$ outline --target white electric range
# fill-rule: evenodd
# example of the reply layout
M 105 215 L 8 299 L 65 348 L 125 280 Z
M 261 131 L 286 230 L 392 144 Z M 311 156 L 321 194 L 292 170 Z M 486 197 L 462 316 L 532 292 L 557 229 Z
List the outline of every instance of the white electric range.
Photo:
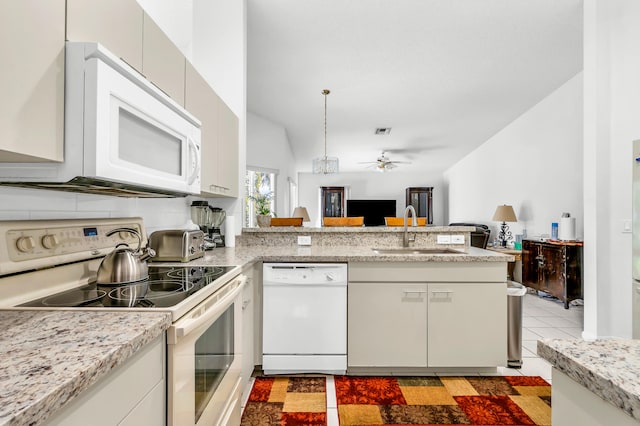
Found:
M 163 311 L 171 313 L 173 324 L 167 332 L 167 383 L 168 425 L 224 424 L 239 418 L 241 347 L 242 290 L 246 282 L 239 266 L 197 266 L 156 263 L 149 264 L 149 279 L 117 286 L 96 284 L 95 279 L 102 258 L 120 243 L 137 246 L 137 238 L 126 231 L 107 237 L 108 232 L 117 228 L 133 228 L 141 234 L 143 247 L 147 241 L 142 218 L 41 220 L 29 221 L 0 221 L 0 310 L 61 310 Z

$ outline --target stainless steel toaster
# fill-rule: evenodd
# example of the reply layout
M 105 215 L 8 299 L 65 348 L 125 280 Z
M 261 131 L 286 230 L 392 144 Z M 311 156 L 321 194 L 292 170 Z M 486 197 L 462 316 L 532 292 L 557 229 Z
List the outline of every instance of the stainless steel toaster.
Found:
M 187 262 L 204 256 L 204 233 L 200 230 L 160 230 L 152 233 L 149 237 L 149 247 L 156 251 L 156 255 L 148 260 L 152 261 L 172 261 Z

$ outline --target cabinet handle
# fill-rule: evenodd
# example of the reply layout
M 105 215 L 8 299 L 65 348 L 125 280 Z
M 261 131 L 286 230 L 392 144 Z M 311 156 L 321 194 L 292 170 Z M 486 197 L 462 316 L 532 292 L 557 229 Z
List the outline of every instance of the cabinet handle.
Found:
M 452 294 L 454 293 L 454 291 L 448 290 L 433 290 L 432 293 L 433 294 Z
M 428 292 L 425 290 L 414 290 L 404 289 L 403 292 L 405 294 L 423 294 Z

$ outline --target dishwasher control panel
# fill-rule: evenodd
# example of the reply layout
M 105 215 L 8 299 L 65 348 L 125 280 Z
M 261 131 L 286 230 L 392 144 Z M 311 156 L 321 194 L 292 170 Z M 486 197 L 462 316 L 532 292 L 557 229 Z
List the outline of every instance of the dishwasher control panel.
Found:
M 264 263 L 263 274 L 263 283 L 295 284 L 346 284 L 347 280 L 347 264 L 324 263 L 320 264 L 300 263 Z

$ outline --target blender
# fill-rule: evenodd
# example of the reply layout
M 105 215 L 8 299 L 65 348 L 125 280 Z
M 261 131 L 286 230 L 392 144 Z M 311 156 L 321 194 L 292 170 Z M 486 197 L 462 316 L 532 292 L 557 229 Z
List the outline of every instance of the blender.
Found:
M 214 242 L 216 247 L 224 247 L 225 245 L 224 238 L 221 234 L 220 227 L 224 221 L 226 217 L 226 211 L 220 208 L 216 207 L 210 207 L 211 215 L 211 226 L 210 239 Z
M 212 211 L 207 201 L 193 201 L 190 207 L 191 220 L 204 232 L 204 249 L 209 250 L 215 248 L 216 245 L 210 235 L 212 224 Z

